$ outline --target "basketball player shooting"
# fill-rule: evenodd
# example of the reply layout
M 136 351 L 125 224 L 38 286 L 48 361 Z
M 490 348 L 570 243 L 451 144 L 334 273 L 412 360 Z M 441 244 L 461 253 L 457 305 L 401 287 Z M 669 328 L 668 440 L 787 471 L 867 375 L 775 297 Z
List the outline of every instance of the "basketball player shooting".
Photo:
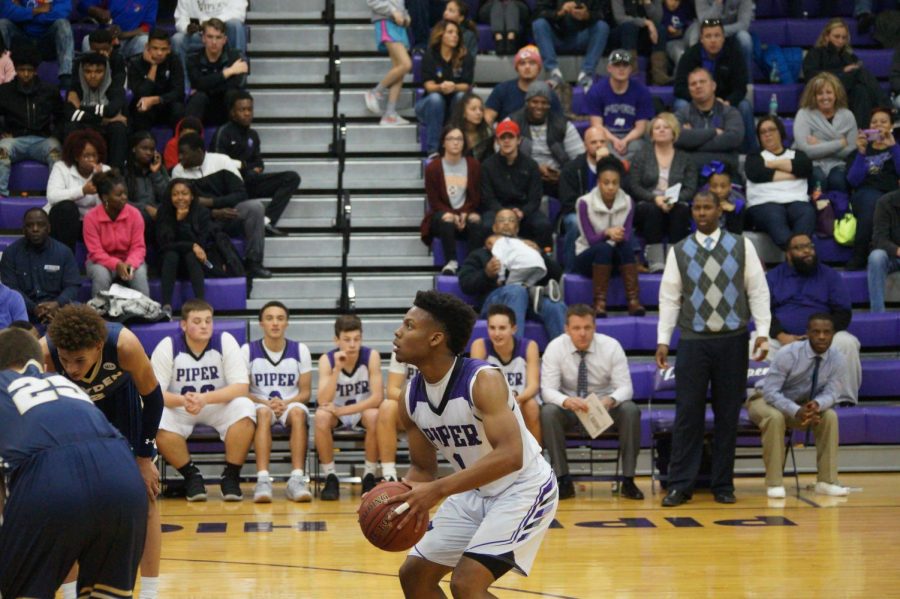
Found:
M 542 457 L 539 445 L 525 427 L 519 407 L 500 370 L 484 361 L 461 358 L 476 318 L 474 311 L 455 296 L 433 291 L 420 291 L 395 335 L 394 348 L 398 360 L 418 367 L 419 371 L 411 380 L 401 402 L 400 417 L 408 432 L 411 467 L 404 481 L 413 489 L 392 499 L 399 504 L 393 513 L 399 527 L 412 526 L 421 531 L 429 524 L 429 510 L 444 499 L 423 539 L 414 546 L 399 572 L 404 596 L 419 598 L 446 597 L 438 583 L 451 571 L 451 590 L 454 597 L 494 597 L 487 589 L 510 569 L 527 576 L 557 508 L 558 498 L 555 475 Z M 437 480 L 437 451 L 449 461 L 455 473 Z

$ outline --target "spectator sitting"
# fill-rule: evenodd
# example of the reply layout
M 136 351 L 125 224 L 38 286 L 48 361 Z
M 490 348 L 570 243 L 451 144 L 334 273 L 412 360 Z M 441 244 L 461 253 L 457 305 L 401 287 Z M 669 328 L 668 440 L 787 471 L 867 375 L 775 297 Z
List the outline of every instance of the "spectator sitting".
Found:
M 530 7 L 522 0 L 488 0 L 480 5 L 478 14 L 479 22 L 489 24 L 494 40 L 495 51 L 498 56 L 507 56 L 515 54 L 524 35 L 529 21 Z
M 615 154 L 621 159 L 633 159 L 645 143 L 643 139 L 649 122 L 655 114 L 652 97 L 648 89 L 639 82 L 630 79 L 634 71 L 632 54 L 625 50 L 617 50 L 611 53 L 607 61 L 608 75 L 592 86 L 586 97 L 587 112 L 591 115 L 591 126 L 604 129 L 605 137 L 612 143 Z
M 247 45 L 244 23 L 246 18 L 247 0 L 224 0 L 212 3 L 201 0 L 177 0 L 174 16 L 176 32 L 171 39 L 174 53 L 180 58 L 185 72 L 189 71 L 187 65 L 189 56 L 202 49 L 205 43 L 201 36 L 205 33 L 205 24 L 212 19 L 218 20 L 222 27 L 219 31 L 226 35 L 229 48 L 238 51 L 242 57 L 246 57 Z
M 754 16 L 754 4 L 752 0 L 694 0 L 696 19 L 687 31 L 688 44 L 693 45 L 703 36 L 704 23 L 719 21 L 726 37 L 736 42 L 743 56 L 747 74 L 752 73 L 753 45 L 750 29 Z
M 171 52 L 171 44 L 169 36 L 165 30 L 155 28 L 150 31 L 149 37 L 140 54 L 132 57 L 128 62 L 128 79 L 133 95 L 130 107 L 130 115 L 133 129 L 137 131 L 147 130 L 156 125 L 163 125 L 173 127 L 183 118 L 185 110 L 184 68 L 178 57 Z
M 142 52 L 148 39 L 148 31 L 155 26 L 157 19 L 158 0 L 151 0 L 141 3 L 136 3 L 130 0 L 79 0 L 77 7 L 79 12 L 95 20 L 102 26 L 107 26 L 116 30 L 116 36 L 120 41 L 119 50 L 126 59 Z M 82 51 L 88 51 L 88 42 L 84 41 Z
M 492 125 L 505 120 L 508 116 L 524 107 L 526 94 L 532 82 L 536 81 L 541 72 L 543 63 L 537 47 L 533 45 L 526 45 L 517 52 L 514 59 L 514 65 L 518 78 L 499 83 L 494 87 L 485 103 L 485 112 L 484 117 L 488 124 Z M 554 93 L 551 97 L 551 111 L 563 115 L 563 107 Z
M 585 53 L 576 82 L 586 91 L 592 83 L 597 64 L 606 46 L 610 33 L 610 28 L 606 21 L 610 16 L 607 4 L 601 0 L 585 0 L 579 3 L 572 0 L 538 0 L 535 7 L 532 28 L 533 35 L 550 75 L 549 80 L 553 88 L 565 82 L 557 61 L 557 51 Z
M 66 137 L 73 132 L 86 128 L 94 129 L 104 135 L 107 144 L 109 163 L 112 167 L 123 169 L 127 153 L 128 120 L 124 112 L 126 107 L 124 87 L 113 86 L 107 59 L 98 53 L 91 53 L 79 58 L 77 71 L 78 80 L 68 93 L 64 112 L 66 120 L 64 131 Z
M 287 234 L 275 227 L 300 184 L 300 177 L 295 171 L 284 171 L 276 173 L 264 173 L 265 166 L 261 154 L 261 145 L 258 133 L 251 126 L 254 114 L 254 99 L 246 90 L 237 90 L 230 93 L 226 98 L 229 110 L 229 122 L 218 129 L 212 143 L 213 150 L 226 155 L 240 162 L 240 172 L 250 199 L 261 198 L 270 198 L 266 211 L 266 231 L 268 235 L 283 236 Z
M 273 273 L 263 267 L 265 244 L 265 223 L 264 208 L 261 201 L 248 199 L 247 192 L 240 175 L 236 161 L 223 154 L 205 151 L 203 141 L 197 133 L 187 133 L 180 138 L 178 146 L 180 162 L 172 171 L 172 178 L 185 178 L 193 180 L 193 188 L 199 204 L 209 209 L 214 220 L 222 220 L 224 231 L 230 235 L 243 234 L 246 243 L 245 262 L 248 278 L 270 278 Z
M 61 89 L 69 89 L 72 83 L 72 73 L 74 54 L 74 42 L 69 18 L 72 12 L 72 0 L 57 0 L 53 2 L 29 3 L 21 4 L 12 0 L 0 3 L 0 34 L 7 48 L 18 50 L 23 44 L 40 51 L 41 60 L 56 60 L 59 65 L 59 81 Z
M 719 226 L 722 229 L 738 235 L 743 233 L 746 201 L 740 190 L 732 182 L 732 176 L 728 165 L 718 161 L 714 161 L 701 168 L 701 181 L 703 185 L 699 191 L 708 191 L 718 201 L 722 211 Z
M 22 294 L 16 290 L 10 288 L 0 282 L 0 329 L 8 327 L 12 322 L 19 321 L 28 321 L 28 314 Z
M 182 135 L 189 133 L 194 133 L 199 135 L 203 141 L 205 130 L 203 124 L 199 118 L 193 117 L 186 117 L 178 122 L 174 130 L 174 134 L 165 144 L 163 155 L 164 166 L 170 171 L 179 163 L 178 150 L 178 144 Z
M 491 249 L 485 247 L 470 252 L 459 271 L 459 283 L 462 291 L 477 298 L 477 307 L 481 307 L 481 315 L 485 316 L 489 307 L 494 304 L 508 305 L 516 313 L 516 322 L 525 323 L 527 315 L 541 320 L 550 339 L 562 333 L 564 325 L 565 305 L 539 288 L 528 289 L 521 284 L 507 284 L 506 273 L 502 273 L 502 261 L 492 254 Z M 518 239 L 519 220 L 512 209 L 500 209 L 493 224 L 493 234 Z M 561 267 L 546 253 L 542 254 L 537 246 L 526 240 L 532 250 L 543 258 L 547 274 L 539 283 L 550 286 L 547 291 L 555 287 L 550 281 L 558 281 L 562 273 Z M 520 340 L 524 332 L 524 324 L 515 334 Z
M 88 255 L 85 265 L 86 271 L 92 282 L 92 297 L 109 289 L 115 280 L 149 297 L 150 292 L 147 275 L 143 220 L 138 210 L 127 203 L 127 188 L 124 179 L 116 169 L 109 172 L 97 174 L 93 179 L 101 204 L 93 208 L 84 218 L 84 240 Z
M 812 238 L 804 234 L 794 234 L 789 241 L 785 261 L 767 272 L 766 277 L 770 291 L 772 320 L 770 331 L 769 351 L 774 355 L 783 346 L 806 339 L 808 319 L 819 312 L 829 314 L 833 322 L 833 346 L 844 357 L 846 369 L 841 383 L 846 385 L 845 394 L 853 403 L 857 403 L 862 373 L 860 359 L 860 341 L 847 330 L 852 318 L 852 307 L 849 293 L 840 275 L 834 270 L 818 261 Z
M 665 52 L 666 38 L 661 29 L 663 15 L 662 0 L 611 0 L 611 9 L 615 26 L 612 32 L 612 45 L 617 46 L 636 55 L 640 53 L 638 49 L 651 48 L 651 67 L 649 79 L 653 85 L 667 85 L 670 80 L 667 73 L 667 62 Z
M 514 121 L 507 119 L 499 124 L 496 129 L 499 151 L 485 161 L 482 165 L 481 195 L 482 199 L 482 214 L 485 230 L 492 228 L 494 217 L 497 211 L 503 208 L 512 208 L 524 231 L 523 236 L 537 242 L 540 247 L 548 248 L 552 247 L 552 226 L 547 217 L 540 209 L 542 187 L 540 170 L 536 162 L 518 150 L 522 140 L 519 127 Z
M 142 215 L 145 227 L 145 239 L 149 241 L 155 241 L 154 227 L 158 208 L 163 202 L 169 181 L 169 176 L 166 169 L 162 164 L 162 159 L 156 148 L 156 141 L 149 131 L 139 131 L 132 136 L 130 157 L 126 164 L 125 177 L 129 203 L 138 209 Z
M 692 102 L 683 105 L 674 113 L 682 127 L 675 146 L 688 152 L 696 164 L 705 164 L 715 159 L 728 163 L 734 172 L 738 172 L 738 157 L 744 138 L 744 128 L 739 111 L 716 97 L 717 85 L 706 68 L 698 67 L 687 76 Z
M 410 122 L 397 114 L 397 104 L 403 84 L 403 79 L 412 69 L 412 61 L 409 54 L 410 41 L 406 28 L 410 26 L 411 19 L 405 5 L 405 0 L 366 0 L 371 12 L 371 20 L 374 26 L 377 51 L 388 54 L 391 61 L 391 68 L 374 88 L 365 93 L 365 102 L 368 110 L 372 113 L 381 116 L 380 126 L 395 126 L 406 125 Z M 414 4 L 425 6 L 423 1 Z
M 838 79 L 830 73 L 823 72 L 810 79 L 805 87 L 799 102 L 800 108 L 796 114 L 793 128 L 794 142 L 793 147 L 806 153 L 813 162 L 812 177 L 813 188 L 825 191 L 848 192 L 845 160 L 853 150 L 853 144 L 858 132 L 855 118 L 848 108 L 846 92 Z
M 15 68 L 12 60 L 11 53 L 6 47 L 2 37 L 0 37 L 0 84 L 3 84 L 13 80 L 16 75 Z
M 620 161 L 613 157 L 607 157 L 597 162 L 597 185 L 592 191 L 577 200 L 576 209 L 580 234 L 576 242 L 576 253 L 573 272 L 592 278 L 595 314 L 602 319 L 606 317 L 606 296 L 614 262 L 617 262 L 624 284 L 628 313 L 633 316 L 644 316 L 645 310 L 639 301 L 639 285 L 632 226 L 635 209 L 633 200 L 621 187 L 621 180 L 624 175 L 624 169 Z
M 64 244 L 74 253 L 76 243 L 82 239 L 82 221 L 88 212 L 100 203 L 96 187 L 92 179 L 94 175 L 111 169 L 106 163 L 106 144 L 102 136 L 92 129 L 82 129 L 71 134 L 65 139 L 62 151 L 62 160 L 55 163 L 50 173 L 47 185 L 47 203 L 43 209 L 49 213 L 51 236 Z
M 475 24 L 468 16 L 469 6 L 462 0 L 450 0 L 446 3 L 442 18 L 443 20 L 453 22 L 458 24 L 460 28 L 462 39 L 462 45 L 466 48 L 468 55 L 474 58 L 479 52 L 479 44 L 477 28 Z
M 838 78 L 847 93 L 849 108 L 853 113 L 859 127 L 864 128 L 869 120 L 872 110 L 879 106 L 887 106 L 890 100 L 871 71 L 865 67 L 850 46 L 850 33 L 846 23 L 841 18 L 834 18 L 829 21 L 818 38 L 814 47 L 808 50 L 803 60 L 803 75 L 809 81 L 821 72 L 828 72 Z
M 415 107 L 417 116 L 426 129 L 426 151 L 431 159 L 437 154 L 438 142 L 442 128 L 454 105 L 460 101 L 463 95 L 471 89 L 474 78 L 474 56 L 469 55 L 460 38 L 460 26 L 454 22 L 442 20 L 433 28 L 430 38 L 428 50 L 424 56 L 422 67 L 422 78 L 424 82 L 425 95 L 417 102 Z
M 670 112 L 658 114 L 651 122 L 650 147 L 646 147 L 637 154 L 632 162 L 626 187 L 635 203 L 635 226 L 646 242 L 645 254 L 650 272 L 660 272 L 664 269 L 665 256 L 663 242 L 667 239 L 670 244 L 676 243 L 688 235 L 691 228 L 690 203 L 697 189 L 697 167 L 685 151 L 674 148 L 680 133 L 679 122 Z M 674 188 L 679 185 L 680 189 L 676 196 Z
M 674 65 L 678 64 L 687 47 L 687 38 L 685 34 L 695 17 L 693 0 L 663 0 L 663 19 L 658 30 L 661 36 L 665 36 L 666 40 L 665 50 Z M 671 84 L 670 77 L 666 84 Z
M 550 111 L 550 99 L 552 93 L 547 83 L 535 80 L 529 87 L 524 108 L 510 115 L 509 119 L 517 124 L 522 136 L 522 142 L 519 149 L 521 153 L 537 162 L 541 177 L 544 194 L 554 197 L 559 195 L 558 185 L 561 168 L 581 153 L 583 143 L 574 125 L 565 118 Z
M 58 88 L 42 81 L 37 74 L 40 58 L 37 52 L 27 45 L 17 49 L 14 57 L 16 77 L 0 86 L 0 112 L 3 116 L 2 137 L 0 141 L 0 196 L 9 196 L 9 181 L 12 164 L 28 159 L 46 163 L 51 169 L 60 158 L 60 143 L 55 136 L 62 120 L 62 104 Z
M 127 67 L 126 61 L 121 56 L 115 43 L 115 39 L 112 34 L 112 30 L 108 29 L 96 29 L 86 36 L 88 47 L 84 54 L 97 53 L 105 57 L 107 60 L 112 80 L 110 85 L 117 89 L 123 89 L 126 87 Z
M 882 195 L 896 189 L 900 175 L 900 148 L 897 144 L 893 135 L 892 115 L 889 108 L 874 108 L 869 123 L 869 131 L 860 130 L 856 138 L 856 149 L 847 159 L 847 180 L 852 190 L 850 200 L 857 222 L 853 256 L 846 266 L 847 270 L 860 270 L 865 268 L 871 246 L 875 205 Z M 870 141 L 868 135 L 874 136 Z
M 485 119 L 483 100 L 474 92 L 468 92 L 455 105 L 451 114 L 449 126 L 462 130 L 466 138 L 466 155 L 474 158 L 480 163 L 494 153 L 494 131 Z
M 30 320 L 35 324 L 46 325 L 52 320 L 57 310 L 62 306 L 75 301 L 81 282 L 81 278 L 73 254 L 66 246 L 49 237 L 50 226 L 47 214 L 40 208 L 31 208 L 24 215 L 23 236 L 5 249 L 0 260 L 0 281 L 9 288 L 17 291 L 22 295 Z
M 195 299 L 205 299 L 205 279 L 204 266 L 209 263 L 206 250 L 211 244 L 211 218 L 208 210 L 197 202 L 193 192 L 191 182 L 186 179 L 173 179 L 168 185 L 159 208 L 156 228 L 159 253 L 163 311 L 171 318 L 172 310 L 172 299 L 175 281 L 180 273 L 185 272 L 190 280 Z
M 464 155 L 465 147 L 465 137 L 460 129 L 449 126 L 444 128 L 440 141 L 441 159 L 431 161 L 425 169 L 425 189 L 429 206 L 420 226 L 422 242 L 429 246 L 435 237 L 440 240 L 446 263 L 441 274 L 456 275 L 460 258 L 456 252 L 456 239 L 466 239 L 471 246 L 482 239 L 480 228 L 481 217 L 477 211 L 480 204 L 481 168 L 476 159 Z
M 820 313 L 810 316 L 806 329 L 806 338 L 784 347 L 776 354 L 765 377 L 756 384 L 756 390 L 746 403 L 750 419 L 761 429 L 768 498 L 782 499 L 786 496 L 783 479 L 786 425 L 794 429 L 812 429 L 815 437 L 817 470 L 816 494 L 845 497 L 850 491 L 838 483 L 837 459 L 838 449 L 838 417 L 833 407 L 848 399 L 842 381 L 846 374 L 846 364 L 840 352 L 832 344 L 835 328 L 831 314 Z
M 506 305 L 494 304 L 487 309 L 487 337 L 473 339 L 470 350 L 470 358 L 484 360 L 498 367 L 505 376 L 510 390 L 516 398 L 526 426 L 541 445 L 540 410 L 540 379 L 541 361 L 537 342 L 526 338 L 517 339 L 515 335 L 518 331 L 515 312 Z
M 565 432 L 574 428 L 578 421 L 575 412 L 586 412 L 589 407 L 584 398 L 593 393 L 608 411 L 614 422 L 614 430 L 618 433 L 623 473 L 620 494 L 629 499 L 640 500 L 645 497 L 634 481 L 637 459 L 640 449 L 640 410 L 633 400 L 633 388 L 626 355 L 618 341 L 612 337 L 597 333 L 594 309 L 584 304 L 575 304 L 567 309 L 565 334 L 554 338 L 546 348 L 541 367 L 541 394 L 544 402 L 541 408 L 541 425 L 544 442 L 553 471 L 557 474 L 560 500 L 570 498 L 576 494 L 569 471 L 566 450 Z
M 761 118 L 757 125 L 757 135 L 762 149 L 761 153 L 748 155 L 746 161 L 748 217 L 755 229 L 767 233 L 779 248 L 786 249 L 790 236 L 800 233 L 812 236 L 816 220 L 815 209 L 809 200 L 807 179 L 812 175 L 812 164 L 808 156 L 801 150 L 784 148 L 785 129 L 781 120 L 777 116 L 768 115 Z
M 869 254 L 867 271 L 870 311 L 880 313 L 885 311 L 885 287 L 887 276 L 900 268 L 900 191 L 893 191 L 879 198 L 875 210 L 873 234 L 873 251 Z
M 187 71 L 192 93 L 187 103 L 185 114 L 199 118 L 207 126 L 219 126 L 229 119 L 225 100 L 227 92 L 243 88 L 246 84 L 246 76 L 249 71 L 248 63 L 243 59 L 239 50 L 226 47 L 227 39 L 224 23 L 216 17 L 203 22 L 203 48 L 187 58 Z
M 577 222 L 578 218 L 575 209 L 577 199 L 591 192 L 597 185 L 597 164 L 599 160 L 611 155 L 611 144 L 607 141 L 603 128 L 591 127 L 584 132 L 584 153 L 567 163 L 561 171 L 559 185 L 559 198 L 561 206 L 562 229 L 565 235 L 563 255 L 566 272 L 572 272 L 574 268 L 575 250 L 575 243 L 580 234 Z

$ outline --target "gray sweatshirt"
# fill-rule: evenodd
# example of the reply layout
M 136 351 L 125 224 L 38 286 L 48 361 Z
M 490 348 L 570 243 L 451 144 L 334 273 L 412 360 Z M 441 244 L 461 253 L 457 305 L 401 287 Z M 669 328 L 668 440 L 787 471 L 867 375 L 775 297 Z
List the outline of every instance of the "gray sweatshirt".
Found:
M 631 16 L 626 14 L 625 0 L 611 0 L 611 6 L 614 22 L 619 25 L 625 23 L 630 22 L 641 28 L 646 27 L 646 19 L 649 19 L 658 25 L 662 19 L 663 14 L 662 5 L 662 0 L 653 0 L 648 4 L 644 4 L 643 7 L 647 17 Z
M 392 20 L 392 15 L 396 10 L 408 16 L 408 12 L 405 6 L 405 0 L 367 0 L 367 4 L 371 12 L 370 19 L 373 23 L 385 19 Z
M 705 19 L 722 19 L 726 36 L 730 36 L 739 31 L 748 31 L 754 16 L 754 4 L 752 0 L 695 0 L 695 9 L 698 25 Z
M 839 108 L 830 122 L 818 109 L 800 109 L 796 114 L 793 128 L 794 142 L 793 147 L 806 153 L 813 162 L 813 166 L 823 169 L 826 174 L 835 166 L 844 165 L 846 157 L 856 148 L 855 142 L 858 130 L 854 115 L 849 109 Z M 817 138 L 818 143 L 809 144 L 806 138 L 811 135 Z M 843 145 L 841 139 L 846 138 L 847 144 Z

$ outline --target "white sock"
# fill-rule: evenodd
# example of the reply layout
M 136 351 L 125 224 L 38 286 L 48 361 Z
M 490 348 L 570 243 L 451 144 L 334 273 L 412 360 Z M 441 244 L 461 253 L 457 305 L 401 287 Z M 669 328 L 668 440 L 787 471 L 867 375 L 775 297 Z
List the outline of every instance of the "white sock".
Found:
M 396 462 L 382 462 L 382 474 L 385 479 L 389 478 L 393 478 L 394 480 L 398 480 L 396 469 Z
M 139 599 L 157 599 L 159 579 L 158 577 L 143 577 L 142 575 L 140 583 L 141 588 L 140 592 Z
M 377 471 L 377 462 L 364 461 L 364 475 L 372 474 L 374 476 Z
M 76 599 L 77 595 L 77 580 L 71 582 L 62 584 L 61 587 L 62 595 L 63 599 Z
M 321 467 L 325 476 L 331 475 L 332 474 L 336 474 L 336 470 L 334 461 L 329 463 L 325 463 L 321 464 Z
M 269 474 L 268 470 L 259 470 L 257 473 L 257 481 L 261 481 L 269 479 Z
M 302 469 L 296 469 L 292 470 L 291 475 L 292 477 L 296 476 L 299 477 L 303 477 L 304 475 L 304 470 Z

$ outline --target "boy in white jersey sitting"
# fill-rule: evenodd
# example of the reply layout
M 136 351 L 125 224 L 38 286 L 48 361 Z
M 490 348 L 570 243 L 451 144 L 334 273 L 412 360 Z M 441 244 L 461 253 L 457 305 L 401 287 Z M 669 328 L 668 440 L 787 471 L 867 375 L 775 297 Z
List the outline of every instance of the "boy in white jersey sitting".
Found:
M 247 456 L 255 431 L 256 409 L 249 397 L 248 372 L 236 340 L 227 332 L 213 334 L 213 307 L 203 300 L 193 299 L 183 303 L 181 321 L 182 334 L 164 338 L 154 350 L 151 359 L 155 375 L 164 393 L 165 406 L 157 435 L 158 452 L 183 475 L 185 482 L 187 501 L 205 501 L 207 496 L 202 476 L 191 460 L 186 441 L 198 423 L 215 428 L 225 443 L 226 464 L 221 481 L 222 496 L 227 501 L 241 501 L 242 495 L 239 480 L 240 470 Z
M 470 349 L 470 358 L 484 360 L 499 367 L 506 377 L 511 391 L 516 398 L 528 429 L 540 445 L 541 439 L 539 394 L 540 386 L 540 356 L 537 342 L 524 337 L 516 339 L 517 325 L 515 312 L 506 304 L 494 304 L 488 307 L 487 315 L 488 337 L 474 339 Z
M 545 533 L 552 522 L 558 503 L 556 477 L 541 455 L 540 447 L 526 428 L 519 408 L 500 370 L 485 362 L 461 357 L 477 316 L 471 308 L 454 296 L 434 291 L 420 291 L 395 335 L 394 348 L 398 360 L 418 366 L 419 371 L 409 384 L 399 413 L 409 435 L 411 468 L 404 480 L 413 490 L 391 499 L 399 505 L 393 513 L 399 527 L 412 526 L 427 533 L 411 551 L 400 570 L 400 580 L 406 598 L 444 597 L 438 583 L 450 572 L 453 597 L 490 597 L 489 587 L 510 569 L 528 575 Z M 449 461 L 455 473 L 436 480 L 438 450 Z M 446 497 L 430 524 L 429 510 Z
M 255 503 L 269 503 L 272 499 L 272 480 L 268 472 L 272 441 L 272 426 L 276 421 L 290 430 L 290 445 L 292 472 L 287 484 L 286 495 L 289 500 L 299 502 L 312 501 L 304 468 L 306 459 L 309 413 L 307 406 L 311 393 L 312 367 L 310 351 L 306 345 L 286 338 L 285 333 L 289 323 L 289 310 L 280 301 L 270 301 L 263 306 L 259 313 L 259 323 L 264 335 L 262 339 L 242 345 L 242 353 L 250 375 L 250 398 L 256 403 L 257 425 L 254 444 L 257 464 L 257 482 L 254 493 Z
M 382 401 L 383 393 L 380 357 L 378 353 L 362 345 L 362 323 L 356 315 L 342 315 L 335 320 L 335 340 L 337 348 L 321 356 L 318 363 L 319 375 L 317 399 L 318 407 L 315 414 L 315 444 L 323 472 L 326 477 L 324 489 L 321 495 L 321 500 L 337 500 L 339 496 L 339 484 L 334 463 L 333 430 L 337 427 L 354 428 L 362 426 L 365 430 L 365 466 L 361 492 L 366 493 L 374 487 L 378 453 L 376 430 L 378 408 Z
M 377 429 L 378 452 L 382 470 L 382 476 L 385 481 L 397 481 L 396 458 L 399 431 L 405 431 L 399 419 L 399 403 L 402 399 L 402 395 L 407 383 L 417 371 L 417 367 L 397 361 L 396 355 L 392 353 L 388 370 L 385 399 L 378 408 Z

